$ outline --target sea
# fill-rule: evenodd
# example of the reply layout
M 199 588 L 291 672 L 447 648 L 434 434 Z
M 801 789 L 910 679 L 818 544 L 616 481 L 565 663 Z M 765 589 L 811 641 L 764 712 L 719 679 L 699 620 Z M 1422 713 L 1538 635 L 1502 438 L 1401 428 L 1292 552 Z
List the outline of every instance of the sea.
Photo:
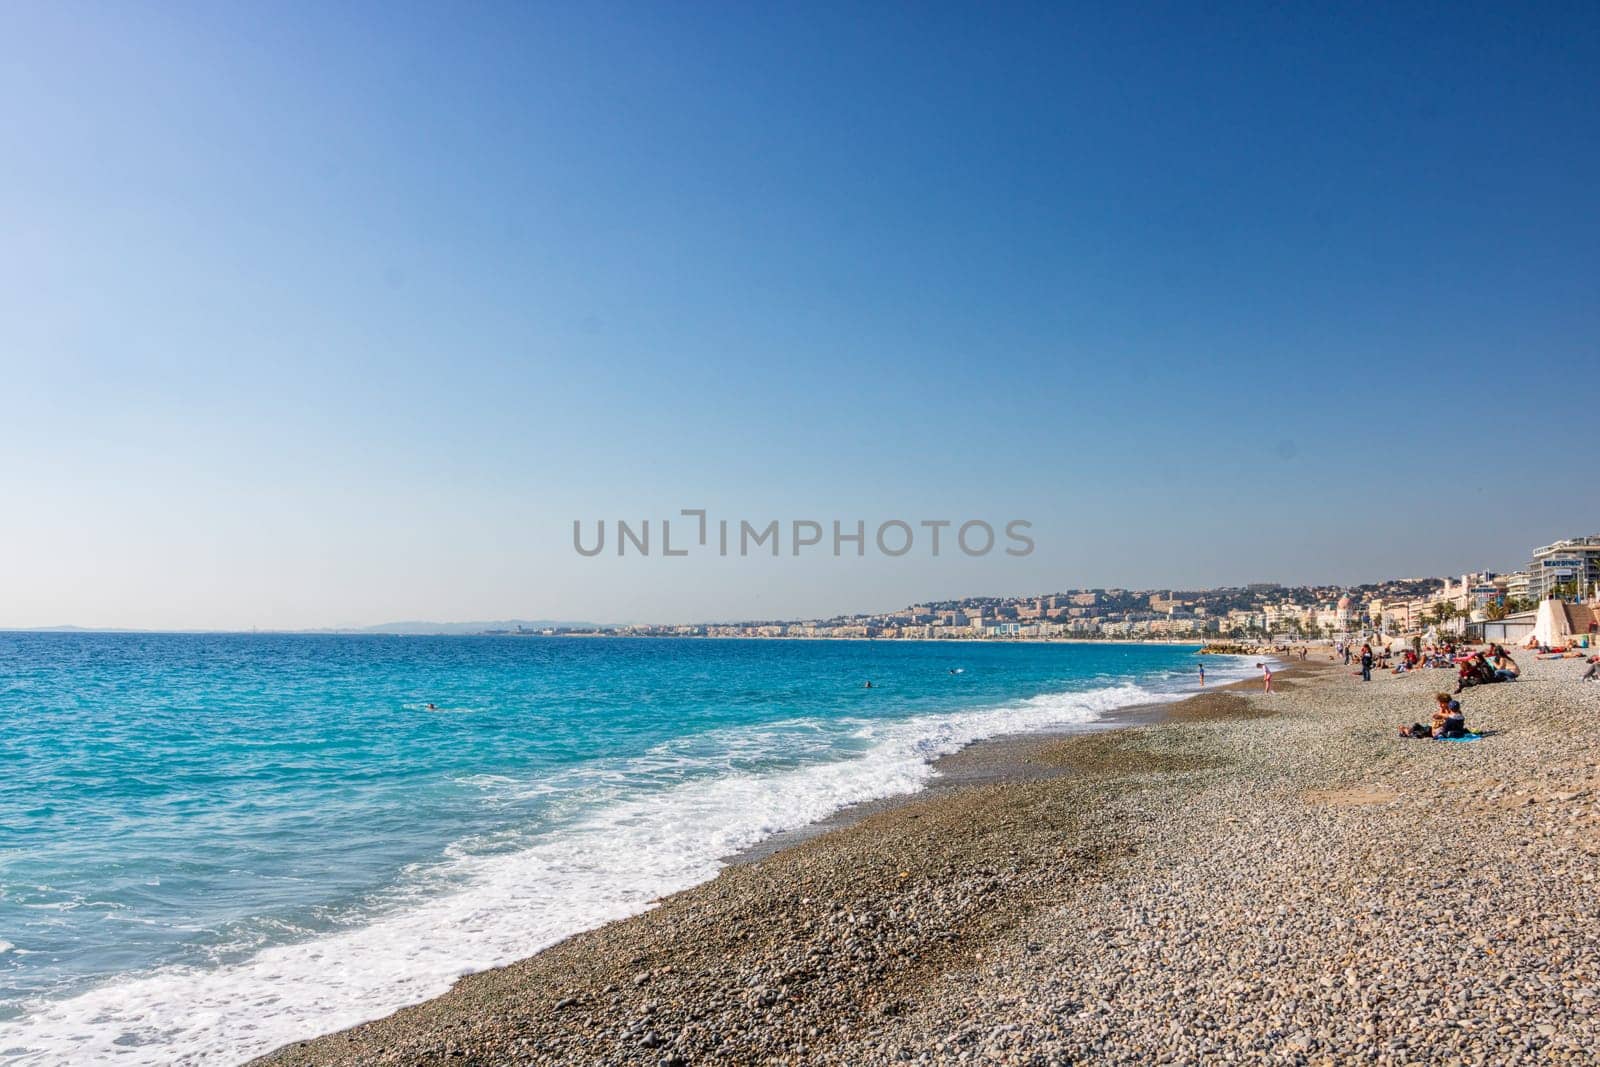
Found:
M 1197 688 L 1195 646 L 1019 643 L 207 634 L 0 633 L 0 1064 L 229 1064 L 441 994 L 461 975 L 519 959 L 577 932 L 648 909 L 659 897 L 712 878 L 738 851 L 854 804 L 918 791 L 935 774 L 931 761 L 981 738 L 1030 731 L 1097 728 L 1117 708 L 1179 699 Z M 1249 674 L 1250 663 L 1211 656 L 1207 676 L 1215 684 Z

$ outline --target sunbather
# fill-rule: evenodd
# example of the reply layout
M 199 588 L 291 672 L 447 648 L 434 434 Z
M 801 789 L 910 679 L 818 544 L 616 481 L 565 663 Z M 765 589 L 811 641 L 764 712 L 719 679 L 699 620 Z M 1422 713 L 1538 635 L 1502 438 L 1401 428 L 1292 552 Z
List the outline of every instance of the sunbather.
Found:
M 1494 673 L 1497 681 L 1514 681 L 1520 676 L 1520 669 L 1513 658 L 1506 654 L 1503 649 L 1497 649 L 1493 664 Z

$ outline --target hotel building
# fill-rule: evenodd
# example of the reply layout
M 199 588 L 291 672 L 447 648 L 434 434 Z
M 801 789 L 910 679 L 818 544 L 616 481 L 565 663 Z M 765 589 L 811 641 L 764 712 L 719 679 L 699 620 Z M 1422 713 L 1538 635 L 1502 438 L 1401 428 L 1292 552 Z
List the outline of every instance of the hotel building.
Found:
M 1587 537 L 1571 538 L 1535 549 L 1527 568 L 1529 577 L 1529 595 L 1540 600 L 1547 598 L 1558 584 L 1577 580 L 1579 592 L 1586 594 L 1600 582 L 1600 534 Z

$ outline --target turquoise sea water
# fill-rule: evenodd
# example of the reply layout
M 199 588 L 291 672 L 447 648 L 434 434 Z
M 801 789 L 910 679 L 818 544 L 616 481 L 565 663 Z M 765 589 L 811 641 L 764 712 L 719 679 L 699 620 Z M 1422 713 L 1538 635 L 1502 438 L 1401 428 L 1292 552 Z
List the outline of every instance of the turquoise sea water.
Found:
M 1193 690 L 1193 649 L 1150 646 L 315 636 L 0 634 L 0 1059 L 0 1063 L 227 1063 L 436 994 L 461 973 L 508 961 L 714 875 L 722 858 L 775 832 L 804 825 L 851 803 L 914 790 L 929 778 L 931 758 L 993 734 L 1095 723 L 1109 709 Z M 1213 677 L 1241 667 L 1215 659 Z

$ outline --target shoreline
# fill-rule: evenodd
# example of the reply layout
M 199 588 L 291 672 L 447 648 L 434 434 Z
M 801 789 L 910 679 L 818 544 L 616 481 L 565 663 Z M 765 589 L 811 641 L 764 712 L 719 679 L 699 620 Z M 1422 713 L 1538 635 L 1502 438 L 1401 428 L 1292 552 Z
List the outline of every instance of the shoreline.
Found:
M 1489 732 L 1480 745 L 1400 740 L 1396 726 L 1425 712 L 1450 672 L 1379 675 L 1365 684 L 1340 665 L 1315 660 L 1288 664 L 1268 697 L 1247 680 L 1165 706 L 1163 720 L 1039 741 L 1027 757 L 1052 773 L 934 790 L 726 870 L 636 916 L 571 938 L 510 966 L 465 977 L 443 996 L 345 1031 L 278 1049 L 261 1064 L 762 1064 L 1147 1062 L 1245 1058 L 1287 1062 L 1582 1061 L 1600 1042 L 1600 738 L 1600 686 L 1580 686 L 1569 662 L 1530 661 L 1520 682 L 1467 690 L 1468 724 Z
M 992 677 L 979 689 L 930 687 L 939 697 L 908 719 L 887 704 L 886 726 L 863 726 L 855 749 L 795 773 L 763 773 L 731 789 L 668 791 L 668 804 L 613 808 L 635 824 L 543 848 L 510 849 L 479 864 L 457 892 L 439 892 L 324 936 L 291 939 L 211 968 L 160 971 L 98 986 L 83 997 L 61 997 L 24 1016 L 14 1044 L 28 1062 L 49 1062 L 74 1054 L 144 1063 L 242 1062 L 317 1033 L 354 1025 L 447 993 L 462 975 L 510 965 L 568 937 L 656 906 L 662 896 L 711 881 L 747 843 L 766 853 L 864 816 L 875 808 L 849 808 L 839 817 L 772 839 L 774 826 L 795 826 L 857 799 L 896 791 L 883 807 L 923 796 L 934 774 L 936 791 L 954 784 L 957 771 L 947 760 L 935 772 L 935 757 L 976 736 L 993 743 L 997 731 L 1104 728 L 1107 715 L 1121 723 L 1146 701 L 1159 708 L 1194 688 L 1193 657 L 1154 650 L 1138 656 L 1107 651 L 1083 662 L 1103 666 L 1082 674 L 1076 658 L 1033 679 Z M 1217 662 L 1211 682 L 1242 675 L 1250 668 L 1240 659 Z M 1149 675 L 1118 673 L 1118 663 L 1153 664 Z M 985 777 L 1015 777 L 1023 772 L 1014 768 Z M 880 707 L 870 694 L 862 707 Z
M 1254 690 L 1261 684 L 1252 677 L 1200 688 L 1176 700 L 1138 703 L 1110 710 L 1101 720 L 1073 726 L 998 735 L 978 740 L 930 762 L 935 775 L 913 792 L 852 804 L 808 825 L 778 833 L 723 858 L 724 871 L 755 867 L 806 845 L 852 829 L 865 822 L 976 789 L 1052 780 L 1083 771 L 1066 765 L 1051 754 L 1056 745 L 1071 745 L 1075 740 L 1153 726 L 1200 713 L 1230 693 Z M 706 890 L 720 881 L 718 877 L 655 900 L 651 910 L 575 934 L 509 965 L 463 975 L 465 981 L 530 964 L 582 938 L 647 919 L 662 904 Z M 293 1052 L 350 1032 L 346 1030 L 312 1040 L 295 1042 L 248 1061 L 254 1065 L 276 1062 Z M 349 1028 L 356 1031 L 455 995 L 454 989 L 420 1004 L 400 1008 L 387 1016 Z M 1293 667 L 1281 661 L 1276 665 L 1275 678 L 1290 677 Z M 398 1059 L 394 1063 L 432 1061 Z M 1146 644 L 1154 642 L 1130 641 L 1115 643 Z
M 1069 772 L 1038 760 L 1037 754 L 1043 747 L 1085 735 L 1162 723 L 1191 701 L 1204 699 L 1211 693 L 1256 686 L 1253 679 L 1245 679 L 1213 686 L 1173 701 L 1132 704 L 1109 711 L 1103 719 L 1074 726 L 996 735 L 972 742 L 956 752 L 942 755 L 932 761 L 933 776 L 918 790 L 850 805 L 806 826 L 780 832 L 722 859 L 727 864 L 753 863 L 812 838 L 852 826 L 872 816 L 951 791 L 976 786 L 1050 778 Z
M 1397 739 L 1396 726 L 1424 714 L 1449 672 L 1421 671 L 1362 683 L 1341 665 L 1310 659 L 1278 671 L 1271 697 L 1247 680 L 1155 708 L 1155 720 L 1017 744 L 992 740 L 972 760 L 998 773 L 914 796 L 745 861 L 637 916 L 577 935 L 513 965 L 464 977 L 445 995 L 349 1030 L 280 1048 L 261 1064 L 787 1064 L 1148 1062 L 1213 1058 L 1404 1063 L 1425 1059 L 1580 1062 L 1600 1043 L 1600 764 L 1600 687 L 1578 685 L 1572 663 L 1531 661 L 1521 682 L 1470 689 L 1462 699 L 1485 742 L 1463 745 Z M 1018 758 L 1039 774 L 1010 774 Z

